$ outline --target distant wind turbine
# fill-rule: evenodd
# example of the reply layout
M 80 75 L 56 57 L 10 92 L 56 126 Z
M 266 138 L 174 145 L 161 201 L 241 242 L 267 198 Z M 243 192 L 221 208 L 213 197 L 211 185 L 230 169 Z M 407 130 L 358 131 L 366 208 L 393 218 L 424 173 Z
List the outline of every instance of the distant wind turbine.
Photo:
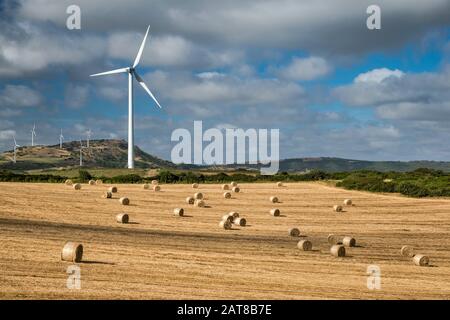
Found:
M 15 137 L 13 137 L 14 141 L 14 149 L 13 162 L 16 163 L 16 158 L 17 148 L 21 146 L 17 144 Z
M 59 137 L 60 147 L 60 149 L 62 149 L 62 145 L 63 143 L 64 137 L 62 133 L 62 129 L 61 129 Z
M 92 133 L 92 131 L 90 129 L 86 132 L 87 136 L 87 148 L 89 148 L 89 144 Z
M 80 143 L 80 150 L 79 148 L 80 156 L 79 154 L 80 162 L 80 167 L 84 166 L 83 165 L 83 153 L 82 153 L 84 148 L 85 148 L 87 147 L 83 147 L 81 138 L 79 141 Z
M 119 73 L 128 73 L 128 87 L 129 91 L 128 104 L 128 168 L 133 170 L 134 166 L 134 123 L 133 100 L 133 75 L 139 84 L 155 102 L 158 107 L 161 108 L 161 106 L 155 97 L 146 85 L 141 77 L 137 73 L 135 69 L 138 66 L 145 46 L 146 40 L 151 26 L 148 26 L 147 30 L 134 62 L 131 67 L 123 68 L 105 72 L 91 75 L 91 77 L 98 76 L 114 74 Z
M 36 137 L 35 128 L 35 124 L 34 124 L 32 129 L 31 132 L 31 146 L 34 146 L 34 137 Z

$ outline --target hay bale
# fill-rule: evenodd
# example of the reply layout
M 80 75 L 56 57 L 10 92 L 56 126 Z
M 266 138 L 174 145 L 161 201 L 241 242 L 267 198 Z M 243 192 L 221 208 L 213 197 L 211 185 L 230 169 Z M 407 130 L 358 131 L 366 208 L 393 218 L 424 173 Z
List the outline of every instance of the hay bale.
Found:
M 298 242 L 297 246 L 300 250 L 307 251 L 311 251 L 312 249 L 312 242 L 308 240 L 302 240 Z
M 233 219 L 238 218 L 240 217 L 238 216 L 240 216 L 238 212 L 229 212 L 228 215 L 233 217 Z
M 410 246 L 405 245 L 404 247 L 403 245 L 400 251 L 401 255 L 405 257 L 410 257 L 410 258 L 414 257 L 415 253 L 414 254 L 414 249 Z
M 119 202 L 123 205 L 128 205 L 130 204 L 130 200 L 126 197 L 121 197 L 119 200 Z
M 293 228 L 289 229 L 289 236 L 295 237 L 299 237 L 300 235 L 300 230 L 297 228 Z
M 71 179 L 67 179 L 66 181 L 65 179 L 65 185 L 70 186 L 74 185 L 73 184 L 73 181 Z
M 118 191 L 117 187 L 113 186 L 112 186 L 107 190 L 112 193 L 117 193 Z
M 356 241 L 353 237 L 347 236 L 346 235 L 343 239 L 342 244 L 347 247 L 355 247 L 356 245 Z
M 228 222 L 232 223 L 234 219 L 233 216 L 231 216 L 227 214 L 228 215 L 223 215 L 222 217 L 222 221 L 230 221 Z
M 242 227 L 246 226 L 246 219 L 244 218 L 235 218 L 233 221 L 234 224 L 237 225 L 241 226 Z
M 77 183 L 75 184 L 73 184 L 73 189 L 76 190 L 81 190 L 81 184 Z
M 154 185 L 153 187 L 153 191 L 158 192 L 162 189 L 161 188 L 159 185 Z
M 283 187 L 283 183 L 281 182 L 277 182 L 277 187 Z
M 333 210 L 336 212 L 342 212 L 343 210 L 342 206 L 338 205 L 334 205 Z
M 147 190 L 150 189 L 150 184 L 144 184 L 143 187 L 143 189 Z
M 418 254 L 414 256 L 413 259 L 414 264 L 418 266 L 428 266 L 429 264 L 429 257 L 428 257 L 424 255 Z
M 109 199 L 113 198 L 112 197 L 112 193 L 108 191 L 107 191 L 103 193 L 102 198 Z
M 66 243 L 63 248 L 61 254 L 61 261 L 78 262 L 76 263 L 81 262 L 83 253 L 83 248 L 82 244 L 77 243 L 73 242 L 66 242 Z
M 224 198 L 226 199 L 230 199 L 232 196 L 230 192 L 225 192 L 223 195 Z
M 329 234 L 327 238 L 327 240 L 330 245 L 334 245 L 338 244 L 339 240 L 338 241 L 338 237 L 333 234 Z
M 343 205 L 350 206 L 352 205 L 352 200 L 350 199 L 345 199 L 343 203 L 345 204 Z
M 89 180 L 88 184 L 92 186 L 95 185 L 95 181 L 93 180 Z
M 276 217 L 280 216 L 280 210 L 275 208 L 276 209 L 271 209 L 270 212 L 271 215 Z
M 193 186 L 191 187 L 195 189 L 199 187 L 200 186 L 196 183 L 193 183 L 192 185 Z
M 204 198 L 203 194 L 199 192 L 200 193 L 195 193 L 194 195 L 194 199 L 198 200 L 202 200 Z
M 195 199 L 194 205 L 197 207 L 203 207 L 205 206 L 205 202 L 203 200 L 197 199 L 196 201 Z
M 158 185 L 159 184 L 158 180 L 152 180 L 151 183 L 153 185 Z
M 104 182 L 100 179 L 98 179 L 95 181 L 96 185 L 102 185 L 103 183 Z
M 221 190 L 229 190 L 230 188 L 228 184 L 223 184 L 221 188 L 223 189 Z
M 342 245 L 333 245 L 330 250 L 330 252 L 333 256 L 338 257 L 344 257 L 346 253 L 345 247 Z
M 233 187 L 232 190 L 233 192 L 238 193 L 240 192 L 240 188 L 236 186 L 237 187 Z
M 119 223 L 127 224 L 129 221 L 129 215 L 125 213 L 121 213 L 116 216 L 116 222 Z
M 219 223 L 219 227 L 224 228 L 222 229 L 228 230 L 232 228 L 232 225 L 230 221 L 228 220 L 223 220 Z
M 173 212 L 175 216 L 183 216 L 184 214 L 184 209 L 182 208 L 175 208 Z
M 192 197 L 187 197 L 186 199 L 186 203 L 192 205 L 195 203 L 195 199 Z
M 279 201 L 279 199 L 277 197 L 273 196 L 270 197 L 270 202 L 274 203 L 278 203 Z
M 236 187 L 239 185 L 237 183 L 233 181 L 233 182 L 230 183 L 231 187 Z

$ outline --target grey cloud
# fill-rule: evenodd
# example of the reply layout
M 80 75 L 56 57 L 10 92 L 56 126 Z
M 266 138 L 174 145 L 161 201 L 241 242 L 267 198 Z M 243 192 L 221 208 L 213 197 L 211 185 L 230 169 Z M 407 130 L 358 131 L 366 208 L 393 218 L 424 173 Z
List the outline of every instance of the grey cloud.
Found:
M 8 108 L 12 108 L 33 107 L 38 105 L 44 100 L 40 93 L 26 86 L 20 85 L 6 85 L 4 89 L 0 93 L 0 108 L 3 110 Z

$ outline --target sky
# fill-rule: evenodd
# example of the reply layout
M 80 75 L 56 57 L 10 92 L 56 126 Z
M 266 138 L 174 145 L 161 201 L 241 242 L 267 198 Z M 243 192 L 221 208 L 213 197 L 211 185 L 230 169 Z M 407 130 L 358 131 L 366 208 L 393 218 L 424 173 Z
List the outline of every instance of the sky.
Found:
M 325 156 L 367 160 L 450 160 L 450 0 L 413 1 L 409 0 L 386 1 L 344 0 L 340 1 L 286 0 L 232 0 L 228 1 L 194 0 L 127 0 L 70 1 L 58 0 L 0 0 L 0 151 L 12 150 L 14 135 L 19 145 L 31 145 L 31 129 L 36 123 L 37 144 L 57 144 L 61 128 L 66 141 L 85 139 L 87 129 L 91 129 L 93 139 L 108 138 L 127 139 L 127 76 L 123 74 L 94 78 L 90 74 L 131 66 L 148 25 L 152 27 L 138 71 L 164 108 L 159 110 L 141 88 L 135 85 L 135 143 L 149 153 L 168 160 L 175 143 L 171 141 L 171 133 L 178 128 L 193 130 L 194 120 L 202 120 L 204 128 L 280 129 L 280 156 L 284 158 Z M 81 30 L 68 30 L 66 7 L 75 3 L 81 8 Z M 375 3 L 381 8 L 381 30 L 368 30 L 366 8 Z

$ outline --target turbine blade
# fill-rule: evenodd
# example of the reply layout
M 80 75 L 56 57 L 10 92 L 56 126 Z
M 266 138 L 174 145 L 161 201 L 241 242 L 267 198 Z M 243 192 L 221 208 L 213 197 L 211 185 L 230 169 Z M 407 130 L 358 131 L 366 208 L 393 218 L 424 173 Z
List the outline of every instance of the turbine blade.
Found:
M 112 74 L 123 73 L 128 72 L 128 68 L 119 68 L 121 69 L 117 69 L 105 72 L 89 75 L 92 77 L 107 75 Z
M 163 108 L 161 106 L 155 97 L 146 85 L 141 77 L 135 72 L 133 72 L 135 77 L 138 82 L 144 89 L 155 102 L 159 108 Z
M 134 69 L 139 63 L 141 58 L 145 45 L 148 34 L 150 29 L 150 24 L 147 29 L 146 33 L 142 42 L 139 50 L 134 62 L 133 67 Z

